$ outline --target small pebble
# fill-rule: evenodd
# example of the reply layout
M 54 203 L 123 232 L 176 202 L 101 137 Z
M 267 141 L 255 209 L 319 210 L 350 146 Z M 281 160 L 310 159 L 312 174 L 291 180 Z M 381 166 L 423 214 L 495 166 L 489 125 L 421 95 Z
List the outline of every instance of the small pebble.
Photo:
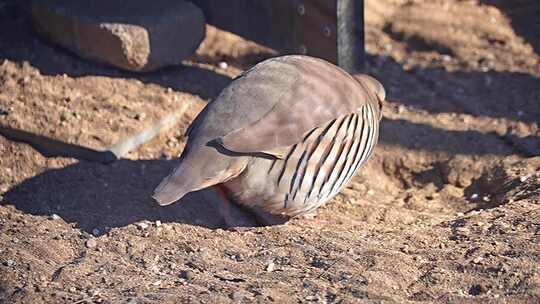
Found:
M 512 226 L 511 225 L 505 222 L 501 222 L 503 221 L 499 222 L 499 226 L 504 229 L 508 229 Z
M 316 258 L 312 261 L 311 265 L 318 268 L 327 268 L 328 264 L 324 259 L 320 258 Z
M 148 269 L 153 272 L 155 273 L 159 273 L 160 270 L 158 266 L 156 265 L 154 265 L 148 268 Z
M 474 258 L 472 262 L 475 264 L 478 264 L 482 262 L 484 258 L 480 257 L 475 257 L 477 258 Z
M 171 139 L 167 140 L 167 146 L 171 147 L 171 148 L 176 146 L 178 145 L 178 141 L 174 138 L 175 139 Z
M 528 178 L 528 176 L 521 176 L 520 178 L 520 182 L 522 182 L 522 183 L 526 181 Z
M 306 296 L 305 299 L 307 301 L 318 301 L 318 297 L 311 295 L 310 296 Z
M 235 255 L 234 258 L 235 260 L 239 262 L 244 261 L 244 256 L 241 254 L 237 254 L 239 255 Z
M 14 261 L 10 259 L 9 259 L 3 262 L 4 267 L 5 266 L 10 267 L 16 265 L 15 261 Z
M 406 254 L 410 252 L 409 250 L 409 246 L 408 245 L 405 245 L 399 249 L 404 253 L 406 253 Z
M 60 220 L 61 218 L 60 216 L 56 214 L 52 214 L 50 217 L 51 220 Z
M 157 281 L 152 283 L 153 286 L 157 286 L 161 285 L 162 281 L 160 280 Z
M 195 273 L 193 271 L 189 270 L 185 270 L 180 273 L 180 277 L 185 279 L 188 280 L 193 280 L 195 277 Z
M 265 271 L 270 272 L 274 271 L 275 267 L 275 263 L 272 261 L 271 261 L 267 264 L 266 269 L 267 270 Z
M 477 199 L 478 198 L 478 194 L 475 193 L 471 195 L 471 199 Z
M 470 232 L 470 230 L 468 228 L 464 227 L 459 227 L 455 229 L 457 230 L 456 231 L 460 233 L 466 234 Z
M 142 112 L 143 113 L 139 113 L 134 116 L 135 119 L 138 120 L 142 120 L 146 117 L 146 113 Z
M 223 69 L 227 69 L 228 67 L 228 66 L 227 62 L 226 62 L 223 61 L 219 63 L 219 68 Z
M 231 294 L 231 299 L 235 302 L 240 302 L 242 301 L 244 297 L 242 293 L 243 292 L 237 291 L 236 291 Z
M 92 234 L 95 236 L 99 236 L 100 232 L 101 231 L 97 228 L 95 228 L 92 230 Z
M 159 227 L 163 224 L 162 223 L 160 220 L 156 220 L 155 223 L 156 226 Z
M 142 222 L 141 223 L 137 223 L 136 226 L 142 230 L 144 230 L 148 228 L 150 226 L 146 223 Z
M 88 239 L 85 244 L 87 248 L 95 248 L 97 245 L 97 241 L 93 238 L 89 239 Z

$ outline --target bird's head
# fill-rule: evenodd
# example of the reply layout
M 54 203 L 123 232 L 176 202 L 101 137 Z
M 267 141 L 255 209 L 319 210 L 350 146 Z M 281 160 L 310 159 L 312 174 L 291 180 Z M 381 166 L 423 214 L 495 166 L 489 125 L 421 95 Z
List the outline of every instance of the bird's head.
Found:
M 382 117 L 382 110 L 384 102 L 386 98 L 386 92 L 383 86 L 379 81 L 372 77 L 368 75 L 364 74 L 358 74 L 353 76 L 359 82 L 377 99 L 377 103 L 379 112 L 379 119 L 383 118 Z

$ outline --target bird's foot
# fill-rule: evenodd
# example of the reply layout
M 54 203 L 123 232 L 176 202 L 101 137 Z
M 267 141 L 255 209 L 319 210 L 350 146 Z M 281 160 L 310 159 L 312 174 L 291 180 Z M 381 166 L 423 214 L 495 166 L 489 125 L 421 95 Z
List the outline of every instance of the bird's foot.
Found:
M 225 228 L 232 231 L 247 231 L 253 228 L 259 226 L 255 218 L 253 218 L 252 214 L 244 210 L 229 200 L 228 196 L 226 194 L 226 190 L 222 188 L 223 187 L 219 185 L 215 187 L 216 191 L 221 199 L 218 207 L 218 211 L 223 219 Z

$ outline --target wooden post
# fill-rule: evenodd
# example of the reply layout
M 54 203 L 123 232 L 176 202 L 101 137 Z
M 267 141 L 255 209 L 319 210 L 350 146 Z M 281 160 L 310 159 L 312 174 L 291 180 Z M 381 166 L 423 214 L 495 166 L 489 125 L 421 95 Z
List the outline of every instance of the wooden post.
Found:
M 193 0 L 204 12 L 208 23 L 274 49 L 284 54 L 305 54 L 325 59 L 338 65 L 350 72 L 355 72 L 361 70 L 364 57 L 363 0 L 230 0 L 226 1 L 212 0 Z
M 338 62 L 341 67 L 350 72 L 360 72 L 363 68 L 365 52 L 364 45 L 364 5 L 363 0 L 338 0 L 337 5 L 338 51 Z

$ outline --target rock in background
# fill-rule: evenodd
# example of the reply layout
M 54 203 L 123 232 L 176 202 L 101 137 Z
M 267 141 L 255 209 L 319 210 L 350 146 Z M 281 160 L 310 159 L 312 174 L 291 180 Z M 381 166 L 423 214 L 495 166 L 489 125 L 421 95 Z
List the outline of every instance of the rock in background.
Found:
M 205 22 L 203 13 L 200 9 L 190 2 L 178 0 L 156 0 L 152 1 L 136 0 L 129 1 L 119 0 L 74 1 L 68 0 L 31 1 L 30 10 L 33 22 L 37 31 L 50 40 L 68 49 L 82 57 L 101 61 L 126 70 L 139 72 L 150 71 L 166 66 L 178 64 L 183 60 L 193 54 L 205 36 Z

